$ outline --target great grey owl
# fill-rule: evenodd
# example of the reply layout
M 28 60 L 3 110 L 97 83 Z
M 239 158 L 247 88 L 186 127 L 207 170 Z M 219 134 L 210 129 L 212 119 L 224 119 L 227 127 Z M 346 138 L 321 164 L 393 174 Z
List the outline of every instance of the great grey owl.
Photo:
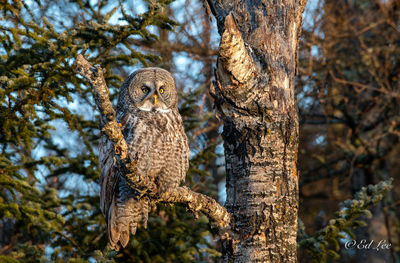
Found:
M 128 145 L 129 155 L 131 159 L 136 161 L 138 175 L 146 175 L 157 185 L 157 191 L 163 192 L 170 188 L 177 187 L 184 180 L 188 167 L 189 149 L 181 117 L 177 107 L 178 98 L 174 79 L 168 71 L 158 68 L 145 68 L 132 73 L 125 81 L 120 90 L 116 113 L 117 121 L 120 125 L 125 139 Z M 140 196 L 129 187 L 119 168 L 115 166 L 114 149 L 106 135 L 102 134 L 99 152 L 99 159 L 101 171 L 100 183 L 101 187 L 100 201 L 102 211 L 107 221 L 110 244 L 111 248 L 116 250 L 127 245 L 130 233 L 135 234 L 136 230 L 139 225 L 147 227 L 148 214 L 150 209 L 150 202 L 147 196 Z

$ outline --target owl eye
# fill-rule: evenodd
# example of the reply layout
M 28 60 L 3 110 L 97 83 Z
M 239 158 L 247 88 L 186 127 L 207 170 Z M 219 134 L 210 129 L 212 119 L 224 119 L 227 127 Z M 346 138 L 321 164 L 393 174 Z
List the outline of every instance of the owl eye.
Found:
M 150 88 L 148 87 L 143 87 L 142 89 L 143 93 L 147 94 L 148 93 L 150 92 Z
M 164 88 L 162 86 L 159 90 L 160 94 L 163 94 L 164 92 Z

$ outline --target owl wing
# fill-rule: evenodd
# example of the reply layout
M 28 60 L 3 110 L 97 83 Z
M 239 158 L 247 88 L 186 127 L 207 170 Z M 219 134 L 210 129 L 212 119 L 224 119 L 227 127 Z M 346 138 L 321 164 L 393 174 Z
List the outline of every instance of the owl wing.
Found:
M 179 126 L 181 136 L 180 141 L 182 148 L 181 161 L 183 169 L 182 168 L 181 177 L 181 182 L 184 182 L 186 177 L 186 174 L 189 168 L 189 163 L 190 151 L 188 143 L 188 141 L 184 128 L 183 122 L 179 114 Z
M 99 162 L 101 171 L 100 178 L 100 184 L 101 188 L 100 197 L 100 204 L 101 210 L 105 216 L 107 215 L 110 208 L 113 204 L 114 193 L 115 191 L 115 187 L 118 183 L 118 176 L 114 164 L 114 151 L 113 147 L 111 143 L 103 133 L 101 136 L 99 148 Z
M 106 219 L 108 230 L 108 234 L 111 248 L 117 250 L 121 247 L 125 247 L 129 240 L 129 235 L 131 231 L 134 234 L 139 223 L 144 223 L 145 228 L 147 223 L 149 208 L 149 200 L 145 198 L 138 199 L 131 188 L 127 184 L 124 177 L 120 173 L 115 164 L 115 155 L 112 143 L 108 139 L 106 135 L 102 134 L 99 149 L 99 161 L 101 170 L 100 181 L 101 190 L 100 197 L 100 203 L 101 209 Z
M 108 139 L 106 135 L 102 134 L 100 143 L 99 152 L 99 162 L 101 170 L 100 179 L 101 192 L 100 193 L 100 206 L 106 220 L 108 228 L 108 234 L 112 248 L 118 250 L 119 248 L 118 239 L 115 235 L 113 230 L 114 220 L 117 216 L 118 211 L 117 206 L 117 202 L 118 189 L 120 178 L 118 171 L 115 166 L 115 157 L 114 150 L 112 144 Z

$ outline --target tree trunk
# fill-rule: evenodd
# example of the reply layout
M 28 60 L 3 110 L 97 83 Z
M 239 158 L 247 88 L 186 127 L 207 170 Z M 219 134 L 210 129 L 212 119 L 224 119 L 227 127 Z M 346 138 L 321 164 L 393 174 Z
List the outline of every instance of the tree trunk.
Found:
M 294 83 L 299 33 L 301 29 L 301 20 L 306 1 L 287 0 L 275 1 L 266 0 L 256 1 L 247 0 L 237 1 L 214 1 L 209 0 L 206 5 L 216 17 L 221 38 L 216 71 L 216 80 L 211 92 L 215 98 L 215 104 L 219 115 L 224 121 L 223 135 L 225 151 L 226 167 L 227 208 L 234 218 L 232 235 L 223 240 L 224 254 L 224 262 L 296 262 L 296 245 L 298 198 L 298 173 L 296 168 L 298 141 L 298 120 L 294 89 Z

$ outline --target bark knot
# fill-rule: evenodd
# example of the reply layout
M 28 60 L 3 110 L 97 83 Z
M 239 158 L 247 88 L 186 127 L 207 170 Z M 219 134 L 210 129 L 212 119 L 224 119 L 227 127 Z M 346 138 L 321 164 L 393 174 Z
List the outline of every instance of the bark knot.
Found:
M 240 86 L 241 84 L 245 84 L 252 78 L 256 76 L 257 69 L 253 62 L 253 60 L 247 50 L 241 33 L 236 23 L 233 12 L 225 17 L 225 29 L 222 35 L 218 53 L 218 58 L 217 75 L 219 80 L 223 82 L 223 86 L 233 88 Z

